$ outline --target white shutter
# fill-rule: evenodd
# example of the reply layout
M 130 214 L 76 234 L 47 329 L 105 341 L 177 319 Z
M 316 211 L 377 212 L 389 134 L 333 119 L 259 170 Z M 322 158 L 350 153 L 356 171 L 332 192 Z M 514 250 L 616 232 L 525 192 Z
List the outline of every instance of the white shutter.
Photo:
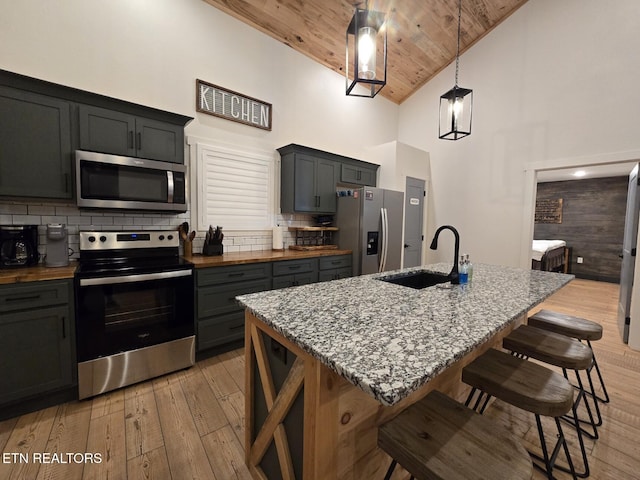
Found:
M 198 230 L 206 230 L 210 226 L 222 226 L 226 231 L 235 230 L 259 230 L 270 229 L 272 216 L 271 199 L 274 155 L 232 149 L 198 143 L 197 148 Z

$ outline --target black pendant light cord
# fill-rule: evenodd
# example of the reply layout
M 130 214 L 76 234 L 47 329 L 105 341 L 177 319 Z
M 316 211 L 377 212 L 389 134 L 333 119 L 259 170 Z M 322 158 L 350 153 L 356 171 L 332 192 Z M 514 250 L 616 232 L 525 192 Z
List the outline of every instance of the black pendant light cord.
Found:
M 462 0 L 459 0 L 458 22 L 457 43 L 456 59 L 455 74 L 455 85 L 457 88 L 458 84 L 459 59 L 460 44 L 461 28 L 461 4 Z

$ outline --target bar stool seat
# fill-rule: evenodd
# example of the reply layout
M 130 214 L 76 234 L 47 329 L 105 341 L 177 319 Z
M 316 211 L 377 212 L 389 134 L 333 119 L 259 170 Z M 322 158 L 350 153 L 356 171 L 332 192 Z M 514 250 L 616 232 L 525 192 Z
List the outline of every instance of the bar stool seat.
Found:
M 522 325 L 503 338 L 503 348 L 539 360 L 548 364 L 571 370 L 585 370 L 591 366 L 593 359 L 593 354 L 591 348 L 575 339 L 565 335 L 542 329 L 529 325 Z
M 581 341 L 586 341 L 587 345 L 591 347 L 591 341 L 596 341 L 602 338 L 603 332 L 602 326 L 596 322 L 583 318 L 543 309 L 528 318 L 528 325 L 565 335 L 575 338 Z M 605 385 L 604 380 L 594 352 L 592 365 L 587 371 L 588 378 L 591 388 L 594 393 L 593 380 L 590 372 L 595 368 L 602 391 L 602 396 L 597 396 L 588 391 L 588 393 L 602 403 L 610 403 L 610 398 Z
M 593 341 L 601 339 L 603 334 L 603 330 L 601 325 L 593 321 L 578 317 L 549 310 L 543 309 L 528 318 L 528 325 L 551 331 L 581 340 L 586 340 Z
M 573 388 L 563 376 L 540 365 L 525 361 L 503 352 L 493 349 L 489 350 L 462 369 L 462 382 L 520 408 L 542 416 L 559 417 L 570 411 L 573 404 Z
M 560 422 L 561 417 L 571 411 L 575 414 L 573 396 L 574 388 L 564 376 L 543 366 L 491 348 L 462 369 L 462 381 L 472 387 L 466 405 L 470 404 L 476 391 L 481 391 L 473 410 L 477 409 L 483 396 L 488 396 L 480 412 L 486 407 L 488 399 L 492 396 L 521 409 L 531 412 L 535 415 L 543 456 L 529 454 L 545 464 L 536 466 L 544 470 L 551 480 L 553 476 L 553 471 L 559 451 L 563 449 L 569 466 L 568 470 L 575 480 L 576 473 Z M 554 417 L 558 435 L 557 440 L 550 453 L 548 449 L 540 416 Z
M 393 461 L 385 478 L 390 477 L 397 462 L 418 480 L 435 479 L 503 479 L 507 480 L 530 479 L 533 473 L 531 458 L 516 437 L 490 420 L 437 391 L 433 391 L 424 398 L 409 407 L 393 419 L 380 426 L 378 432 L 378 446 L 392 457 Z

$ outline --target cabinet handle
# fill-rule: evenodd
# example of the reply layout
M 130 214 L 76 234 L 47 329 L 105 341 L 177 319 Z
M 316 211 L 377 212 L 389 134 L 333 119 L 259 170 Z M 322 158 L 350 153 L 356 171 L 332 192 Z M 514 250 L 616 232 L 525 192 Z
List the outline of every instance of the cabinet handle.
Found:
M 66 328 L 65 321 L 67 319 L 63 316 L 62 318 L 61 316 L 62 326 L 62 338 L 65 339 L 66 337 Z
M 6 302 L 23 301 L 36 300 L 40 298 L 40 297 L 41 296 L 39 294 L 27 296 L 19 297 L 9 297 L 5 299 Z
M 333 265 L 338 265 L 342 262 L 339 260 L 335 260 L 330 263 Z
M 239 277 L 244 275 L 246 273 L 242 272 L 238 272 L 234 273 L 229 273 L 228 276 L 231 277 Z
M 320 196 L 315 196 L 316 201 L 315 204 L 316 207 L 320 207 Z
M 131 129 L 131 131 L 129 131 L 129 147 L 130 149 L 134 149 L 134 133 Z
M 362 172 L 361 170 L 357 170 L 357 180 L 361 180 Z
M 288 269 L 291 270 L 296 270 L 301 268 L 303 266 L 301 265 L 297 265 L 293 266 L 289 266 Z
M 137 135 L 137 150 L 141 150 L 142 148 L 141 136 L 141 132 L 138 132 Z

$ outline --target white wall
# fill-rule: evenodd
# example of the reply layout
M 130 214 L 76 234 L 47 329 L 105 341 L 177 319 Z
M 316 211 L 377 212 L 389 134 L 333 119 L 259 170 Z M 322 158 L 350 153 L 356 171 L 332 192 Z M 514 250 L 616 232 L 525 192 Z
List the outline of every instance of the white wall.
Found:
M 380 96 L 374 99 L 346 97 L 343 77 L 199 0 L 66 0 L 59 2 L 44 0 L 0 0 L 0 68 L 6 70 L 196 118 L 184 130 L 187 136 L 274 152 L 277 147 L 295 143 L 365 160 L 367 147 L 396 139 L 399 107 Z M 78 229 L 101 228 L 173 228 L 186 219 L 184 215 L 116 215 L 78 211 L 73 204 L 49 204 L 2 201 L 0 205 L 0 222 L 11 224 L 62 222 L 70 226 L 71 240 L 75 243 Z M 195 82 L 197 78 L 273 104 L 273 130 L 269 132 L 208 115 L 195 112 Z M 225 246 L 230 251 L 271 248 L 271 230 L 263 232 L 225 232 Z M 287 216 L 293 226 L 306 219 Z
M 479 262 L 526 266 L 522 259 L 522 233 L 530 227 L 531 219 L 523 212 L 530 198 L 536 175 L 525 175 L 525 169 L 574 163 L 570 160 L 597 157 L 599 162 L 619 161 L 624 158 L 633 159 L 640 149 L 640 89 L 636 88 L 640 80 L 640 36 L 637 31 L 637 21 L 640 16 L 640 2 L 633 0 L 602 2 L 598 0 L 536 0 L 527 3 L 461 57 L 459 85 L 474 90 L 473 128 L 471 136 L 455 142 L 437 139 L 439 96 L 453 86 L 454 72 L 452 64 L 400 106 L 399 140 L 430 152 L 436 226 L 447 223 L 458 226 L 461 234 L 461 248 Z M 450 252 L 439 248 L 440 260 L 450 259 Z

